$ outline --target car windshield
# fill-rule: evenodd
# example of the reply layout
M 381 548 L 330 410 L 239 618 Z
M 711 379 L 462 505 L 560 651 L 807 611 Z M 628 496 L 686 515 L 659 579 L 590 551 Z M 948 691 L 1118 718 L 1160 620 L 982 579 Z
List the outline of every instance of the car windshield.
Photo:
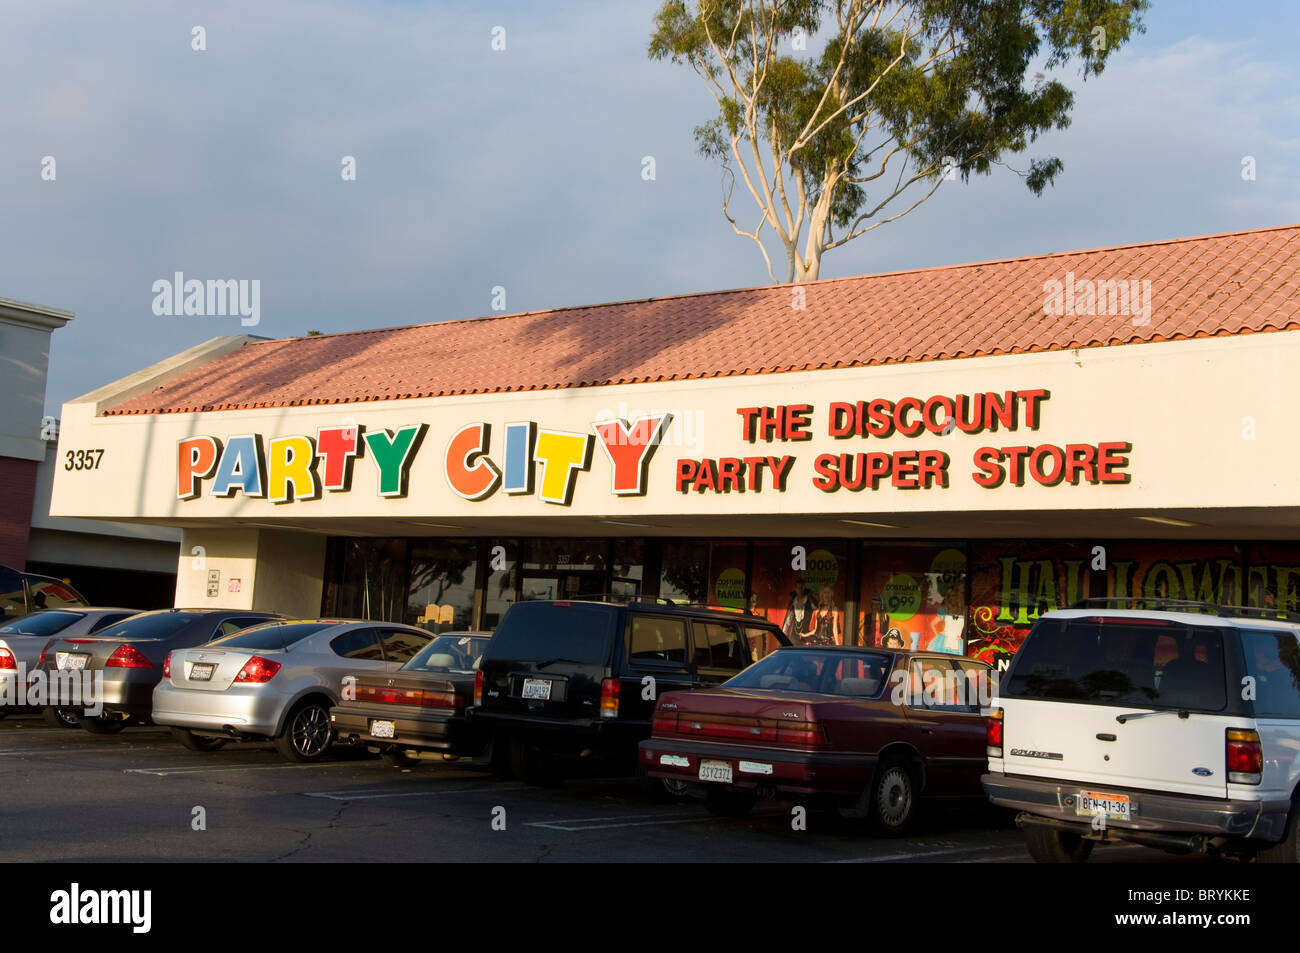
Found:
M 447 634 L 438 637 L 427 645 L 402 667 L 402 671 L 431 672 L 443 672 L 469 674 L 476 670 L 479 661 L 489 642 L 487 637 L 472 637 L 465 635 Z
M 147 614 L 137 615 L 114 624 L 96 632 L 94 638 L 130 640 L 163 639 L 184 628 L 197 619 L 202 617 L 203 613 L 191 612 L 160 612 L 155 614 Z
M 250 627 L 213 641 L 208 645 L 215 647 L 238 649 L 265 650 L 285 649 L 301 640 L 328 628 L 333 628 L 339 624 L 334 622 L 297 622 L 291 623 L 271 622 Z
M 66 628 L 82 617 L 80 613 L 52 610 L 37 613 L 20 620 L 9 623 L 0 628 L 0 636 L 7 634 L 42 636 L 50 636 Z
M 880 653 L 824 652 L 798 648 L 788 648 L 775 651 L 725 683 L 724 687 L 751 690 L 810 692 L 858 697 L 876 697 L 884 690 L 892 660 L 891 656 Z
M 1006 697 L 1034 698 L 1160 709 L 1223 710 L 1226 704 L 1223 629 L 1158 619 L 1085 617 L 1073 619 L 1044 619 L 1036 623 L 1017 654 L 1008 676 L 1001 681 L 1000 694 Z

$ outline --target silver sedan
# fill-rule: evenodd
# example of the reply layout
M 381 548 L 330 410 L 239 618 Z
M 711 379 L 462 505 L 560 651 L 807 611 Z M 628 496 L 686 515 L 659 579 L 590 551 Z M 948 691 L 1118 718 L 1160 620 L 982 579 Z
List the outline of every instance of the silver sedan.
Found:
M 28 674 L 37 669 L 43 650 L 53 637 L 74 638 L 91 636 L 108 626 L 137 614 L 142 610 L 113 607 L 68 607 L 43 610 L 0 625 L 0 718 L 13 711 L 23 711 L 44 707 L 28 698 Z M 43 717 L 55 727 L 78 728 L 77 710 L 45 707 Z
M 259 625 L 204 645 L 172 651 L 164 664 L 163 678 L 154 691 L 152 716 L 154 723 L 171 726 L 174 734 L 190 751 L 214 750 L 230 740 L 273 740 L 281 754 L 290 761 L 307 762 L 323 758 L 332 740 L 328 710 L 341 702 L 345 676 L 366 673 L 380 674 L 397 671 L 435 637 L 424 629 L 395 623 L 335 620 L 294 620 Z

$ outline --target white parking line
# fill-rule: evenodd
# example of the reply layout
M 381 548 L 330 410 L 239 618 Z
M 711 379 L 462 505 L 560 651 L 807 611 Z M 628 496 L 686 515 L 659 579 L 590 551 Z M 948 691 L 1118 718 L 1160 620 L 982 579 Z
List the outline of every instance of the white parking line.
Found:
M 373 792 L 368 791 L 350 792 L 303 792 L 306 796 L 345 801 L 391 798 L 440 796 L 445 795 L 511 791 L 527 789 L 527 785 L 495 785 L 490 787 L 472 788 L 453 788 L 394 793 L 388 793 L 384 790 Z
M 718 819 L 708 815 L 684 818 L 641 814 L 643 815 L 610 816 L 550 821 L 527 822 L 525 826 L 537 827 L 568 832 L 576 832 L 596 830 L 704 822 Z
M 38 747 L 0 750 L 0 755 L 25 754 L 61 754 L 84 753 L 105 753 L 109 752 L 120 753 L 124 751 L 133 751 L 154 750 L 154 746 L 105 747 L 101 746 L 77 748 L 60 748 L 43 745 Z
M 174 774 L 183 774 L 267 770 L 296 770 L 354 766 L 351 762 L 327 762 L 316 764 L 285 764 L 271 765 L 191 766 L 123 769 L 123 773 L 147 774 L 161 777 Z

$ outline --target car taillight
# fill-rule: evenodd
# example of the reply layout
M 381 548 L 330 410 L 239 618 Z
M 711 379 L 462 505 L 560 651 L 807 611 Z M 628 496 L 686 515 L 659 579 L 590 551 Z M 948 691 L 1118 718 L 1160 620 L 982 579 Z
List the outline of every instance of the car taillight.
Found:
M 130 645 L 121 645 L 111 654 L 105 663 L 105 667 L 138 668 L 153 668 L 152 663 L 138 650 Z
M 601 683 L 600 714 L 601 718 L 618 718 L 621 679 L 615 678 L 604 678 Z
M 235 677 L 234 682 L 239 683 L 264 683 L 270 680 L 281 668 L 281 664 L 273 660 L 269 660 L 255 655 L 246 662 Z
M 454 708 L 464 707 L 463 698 L 458 700 L 454 689 L 432 690 L 385 688 L 378 688 L 367 686 L 359 686 L 356 690 L 356 700 L 388 704 L 407 705 L 436 708 Z
M 675 711 L 666 712 L 661 710 L 656 710 L 652 723 L 652 733 L 657 734 L 673 734 L 677 733 L 679 713 Z
M 169 651 L 164 660 L 163 667 L 163 678 L 170 678 L 171 674 L 171 663 L 172 653 Z
M 776 730 L 776 741 L 780 743 L 807 746 L 824 745 L 828 743 L 824 727 L 816 722 L 798 721 L 784 722 L 778 724 Z
M 1263 763 L 1261 742 L 1256 730 L 1229 728 L 1226 731 L 1226 763 L 1229 783 L 1254 784 L 1261 784 Z
M 476 672 L 473 696 L 473 705 L 476 707 L 481 707 L 483 694 L 484 674 L 481 669 Z
M 38 666 L 46 664 L 48 660 L 47 654 L 52 643 L 52 640 L 42 648 L 38 661 Z
M 15 659 L 11 651 L 6 648 L 0 648 L 0 670 L 16 669 L 16 664 Z
M 987 756 L 991 758 L 1003 758 L 1003 743 L 1004 711 L 1000 708 L 993 708 L 986 720 L 986 734 Z

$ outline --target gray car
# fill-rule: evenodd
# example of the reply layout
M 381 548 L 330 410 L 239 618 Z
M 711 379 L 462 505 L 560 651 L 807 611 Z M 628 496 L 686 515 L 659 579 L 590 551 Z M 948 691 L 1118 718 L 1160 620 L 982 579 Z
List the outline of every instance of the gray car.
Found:
M 73 709 L 60 709 L 44 707 L 30 699 L 28 674 L 38 667 L 42 651 L 53 637 L 78 638 L 90 636 L 111 625 L 136 614 L 143 610 L 115 607 L 70 607 L 39 611 L 19 619 L 6 621 L 0 625 L 0 719 L 7 714 L 43 709 L 46 720 L 55 727 L 74 728 L 78 726 L 78 713 Z
M 430 632 L 413 626 L 370 621 L 316 620 L 281 622 L 257 626 L 207 645 L 172 652 L 165 666 L 164 677 L 153 692 L 153 721 L 170 727 L 185 747 L 198 751 L 216 749 L 230 740 L 272 740 L 285 759 L 297 762 L 316 761 L 325 755 L 332 740 L 329 710 L 341 701 L 345 676 L 396 672 L 435 637 Z

